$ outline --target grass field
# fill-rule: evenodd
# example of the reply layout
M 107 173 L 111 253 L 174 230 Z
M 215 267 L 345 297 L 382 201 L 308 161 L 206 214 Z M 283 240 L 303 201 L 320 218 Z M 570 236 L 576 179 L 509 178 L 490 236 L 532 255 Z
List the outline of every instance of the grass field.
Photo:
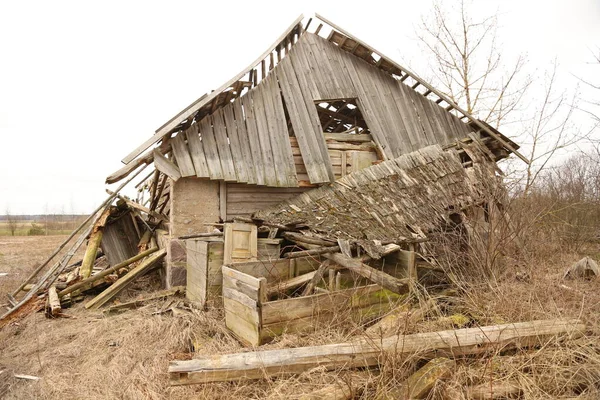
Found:
M 175 314 L 152 314 L 166 304 L 158 301 L 145 307 L 108 318 L 98 311 L 86 311 L 80 303 L 64 311 L 66 318 L 48 319 L 40 312 L 0 329 L 0 398 L 7 399 L 190 399 L 298 399 L 300 395 L 336 382 L 357 388 L 356 399 L 383 399 L 422 363 L 418 354 L 407 359 L 397 359 L 392 354 L 386 357 L 380 370 L 327 371 L 317 368 L 294 377 L 233 383 L 218 383 L 180 387 L 169 387 L 167 369 L 170 360 L 191 358 L 198 355 L 231 353 L 250 350 L 241 345 L 225 327 L 222 309 L 217 303 L 210 304 L 207 311 L 194 310 Z M 600 399 L 600 342 L 597 338 L 600 325 L 600 293 L 598 281 L 571 281 L 565 286 L 561 273 L 581 254 L 554 252 L 549 261 L 534 260 L 530 265 L 508 263 L 502 276 L 491 285 L 472 285 L 452 302 L 451 309 L 468 317 L 470 326 L 562 317 L 583 319 L 590 329 L 589 336 L 575 342 L 551 343 L 538 349 L 491 355 L 486 359 L 461 358 L 452 377 L 437 384 L 430 399 L 464 399 L 462 388 L 467 385 L 487 383 L 516 382 L 526 391 L 525 399 L 575 398 L 582 399 Z M 42 236 L 38 237 L 0 237 L 0 271 L 9 274 L 0 278 L 0 298 L 15 288 L 35 266 L 63 240 L 65 236 Z M 346 341 L 361 333 L 365 326 L 343 322 L 337 318 L 329 325 L 309 334 L 285 334 L 263 348 L 284 348 Z M 423 320 L 400 327 L 403 333 L 425 332 L 451 328 L 454 323 L 438 313 L 446 312 L 441 310 Z M 160 286 L 156 274 L 142 278 L 119 297 L 121 301 L 148 294 Z M 12 374 L 25 374 L 41 377 L 40 381 L 14 379 Z M 515 279 L 516 273 L 526 270 L 531 278 L 525 281 Z
M 53 215 L 45 217 L 43 216 L 37 219 L 27 219 L 19 218 L 16 222 L 16 228 L 13 236 L 35 236 L 64 235 L 68 234 L 74 230 L 85 217 L 86 216 L 71 216 Z M 6 219 L 0 219 L 0 236 L 12 236 L 13 234 L 11 231 L 10 224 Z

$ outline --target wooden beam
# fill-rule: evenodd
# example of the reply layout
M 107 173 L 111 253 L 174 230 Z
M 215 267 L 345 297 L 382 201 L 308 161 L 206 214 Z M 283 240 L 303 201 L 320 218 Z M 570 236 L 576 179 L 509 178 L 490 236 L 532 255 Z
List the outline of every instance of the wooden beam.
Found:
M 153 153 L 154 155 L 154 162 L 155 166 L 159 171 L 168 176 L 175 181 L 181 178 L 181 173 L 178 167 L 171 161 L 164 156 L 158 149 L 154 149 Z
M 340 251 L 340 246 L 326 246 L 328 247 L 313 248 L 315 249 L 292 252 L 285 253 L 285 257 L 291 259 L 303 257 L 307 257 L 324 254 L 336 252 Z
M 143 298 L 109 307 L 104 312 L 105 314 L 109 314 L 126 310 L 133 309 L 137 308 L 143 305 L 147 302 L 159 299 L 163 299 L 167 297 L 179 294 L 183 294 L 187 291 L 185 286 L 176 286 L 170 289 L 159 291 L 148 296 Z
M 586 326 L 580 320 L 556 319 L 515 323 L 491 326 L 393 336 L 380 341 L 366 340 L 335 344 L 217 355 L 212 354 L 191 360 L 171 362 L 168 369 L 171 385 L 181 385 L 225 381 L 239 381 L 297 374 L 316 368 L 328 370 L 339 368 L 360 368 L 378 365 L 384 358 L 382 354 L 388 353 L 399 359 L 409 357 L 416 353 L 422 358 L 447 357 L 451 358 L 542 345 L 557 337 L 566 336 L 572 339 L 585 335 Z
M 94 224 L 82 262 L 81 266 L 79 270 L 79 274 L 83 279 L 88 278 L 91 274 L 94 263 L 97 257 L 97 253 L 103 236 L 103 229 L 106 224 L 107 220 L 111 213 L 111 208 L 109 207 L 104 212 L 95 224 Z
M 209 94 L 203 96 L 191 104 L 158 129 L 154 135 L 139 146 L 122 160 L 123 163 L 128 164 L 140 154 L 151 146 L 176 127 L 183 121 L 192 116 L 205 105 L 209 103 L 222 93 L 222 92 L 230 87 L 256 66 L 287 37 L 290 32 L 305 18 L 301 14 L 270 47 L 245 69 L 220 87 Z
M 382 271 L 378 270 L 363 263 L 358 259 L 351 258 L 339 253 L 334 254 L 325 254 L 325 257 L 375 283 L 386 289 L 399 294 L 406 294 L 409 290 L 409 279 L 398 279 Z
M 64 296 L 76 290 L 86 290 L 92 283 L 109 275 L 118 271 L 119 269 L 124 268 L 135 262 L 140 260 L 159 250 L 158 247 L 154 247 L 154 248 L 147 250 L 136 255 L 114 266 L 104 270 L 92 276 L 64 289 L 59 292 L 59 297 Z
M 118 280 L 112 285 L 86 304 L 85 305 L 85 309 L 97 309 L 113 298 L 122 290 L 139 277 L 143 275 L 152 267 L 166 256 L 166 249 L 162 249 L 147 259 Z

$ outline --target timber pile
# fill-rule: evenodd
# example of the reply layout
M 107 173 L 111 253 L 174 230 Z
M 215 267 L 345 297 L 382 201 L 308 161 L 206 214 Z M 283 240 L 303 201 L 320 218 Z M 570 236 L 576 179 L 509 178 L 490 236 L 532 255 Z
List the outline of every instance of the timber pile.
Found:
M 10 305 L 5 313 L 0 316 L 0 327 L 41 308 L 45 310 L 48 317 L 59 317 L 64 309 L 79 301 L 83 301 L 86 295 L 94 296 L 84 307 L 94 309 L 98 308 L 115 298 L 121 291 L 137 279 L 160 266 L 167 250 L 158 248 L 154 233 L 169 218 L 164 213 L 168 199 L 164 195 L 167 179 L 156 179 L 160 174 L 153 174 L 146 177 L 138 186 L 150 187 L 154 194 L 149 208 L 118 193 L 145 168 L 141 168 L 113 192 L 109 190 L 109 197 L 12 293 L 8 295 Z M 73 257 L 87 239 L 83 260 L 70 264 Z M 170 290 L 166 295 L 181 293 L 184 289 Z M 149 299 L 162 298 L 156 294 Z

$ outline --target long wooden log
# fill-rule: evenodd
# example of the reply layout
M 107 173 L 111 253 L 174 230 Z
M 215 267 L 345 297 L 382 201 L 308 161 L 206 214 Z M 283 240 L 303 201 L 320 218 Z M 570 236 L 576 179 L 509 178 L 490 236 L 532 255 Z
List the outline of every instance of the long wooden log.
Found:
M 77 290 L 87 290 L 88 286 L 90 288 L 92 283 L 105 277 L 117 271 L 122 268 L 124 268 L 135 262 L 140 260 L 159 250 L 158 246 L 148 250 L 147 250 L 132 257 L 114 266 L 100 272 L 92 276 L 64 289 L 57 294 L 61 297 Z
M 16 296 L 26 284 L 30 283 L 32 279 L 36 277 L 39 272 L 56 256 L 84 226 L 86 226 L 89 221 L 96 216 L 98 212 L 106 207 L 116 196 L 122 189 L 145 169 L 147 165 L 146 164 L 132 176 L 115 190 L 115 194 L 111 195 L 95 210 L 73 231 L 65 241 L 61 243 L 58 247 L 40 266 L 36 268 L 24 282 L 13 292 L 13 296 Z
M 325 254 L 325 257 L 350 270 L 395 293 L 404 294 L 409 291 L 409 279 L 399 279 L 388 274 L 382 271 L 378 270 L 363 263 L 358 259 L 351 258 L 339 253 L 333 254 Z
M 225 234 L 222 232 L 211 232 L 207 233 L 199 233 L 180 236 L 177 238 L 182 240 L 186 239 L 198 238 L 209 237 L 217 237 L 222 236 Z
M 130 271 L 118 280 L 112 285 L 86 304 L 85 303 L 85 308 L 90 309 L 97 309 L 114 297 L 136 279 L 144 274 L 157 262 L 166 256 L 166 249 L 162 249 L 148 258 L 142 263 Z
M 286 253 L 285 256 L 287 258 L 296 258 L 313 256 L 330 253 L 335 252 L 340 252 L 340 246 L 331 246 L 329 247 L 324 247 L 316 248 L 309 250 L 305 250 L 293 252 Z
M 325 369 L 365 367 L 378 365 L 384 358 L 381 354 L 388 353 L 403 359 L 417 353 L 421 358 L 430 359 L 442 356 L 451 358 L 461 356 L 503 351 L 515 348 L 524 348 L 542 345 L 559 336 L 574 338 L 580 337 L 585 333 L 586 327 L 580 320 L 555 319 L 507 324 L 501 325 L 394 336 L 378 341 L 364 339 L 346 343 L 219 355 L 210 355 L 191 360 L 170 362 L 169 371 L 171 385 L 181 385 L 222 381 L 239 381 L 297 374 L 319 367 Z

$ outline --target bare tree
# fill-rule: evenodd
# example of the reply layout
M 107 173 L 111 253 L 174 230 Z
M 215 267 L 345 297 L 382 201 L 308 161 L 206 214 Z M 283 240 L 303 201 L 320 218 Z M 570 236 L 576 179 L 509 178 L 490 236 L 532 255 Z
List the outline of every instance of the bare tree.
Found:
M 15 236 L 18 226 L 18 220 L 16 216 L 12 215 L 11 211 L 9 207 L 7 207 L 5 212 L 7 221 L 8 228 L 12 236 Z
M 432 12 L 422 19 L 417 32 L 419 41 L 432 58 L 430 64 L 436 85 L 454 101 L 470 113 L 498 128 L 510 113 L 516 109 L 531 83 L 531 78 L 524 73 L 525 57 L 520 55 L 511 63 L 506 62 L 497 40 L 498 24 L 497 16 L 493 15 L 476 20 L 472 18 L 469 12 L 470 3 L 461 0 L 459 6 L 451 10 L 444 8 L 439 1 L 434 2 Z

